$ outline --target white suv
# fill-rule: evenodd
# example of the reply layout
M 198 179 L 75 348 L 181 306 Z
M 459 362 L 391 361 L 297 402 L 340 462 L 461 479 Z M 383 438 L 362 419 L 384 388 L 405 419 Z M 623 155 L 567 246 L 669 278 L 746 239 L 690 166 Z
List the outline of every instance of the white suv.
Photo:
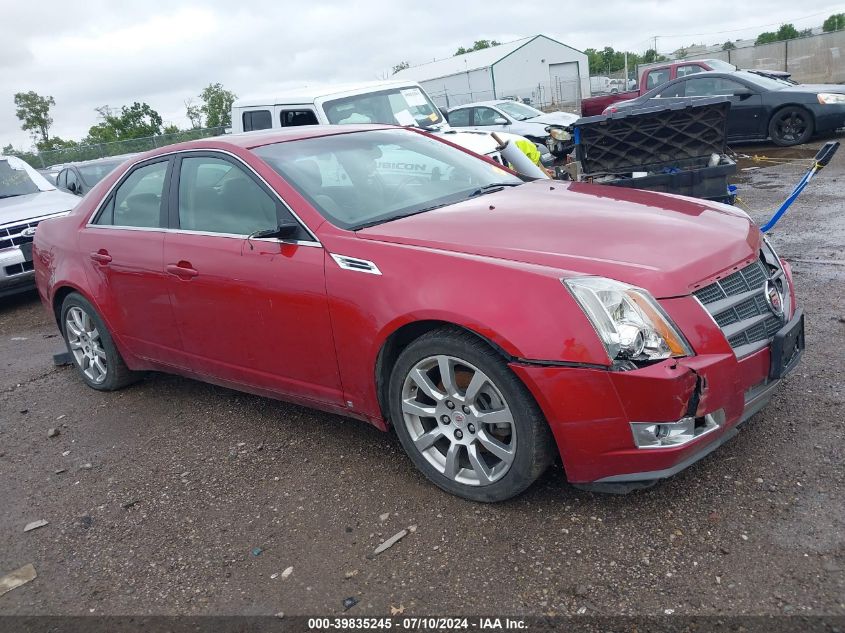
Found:
M 497 149 L 497 145 L 488 132 L 458 131 L 450 127 L 444 116 L 418 83 L 405 81 L 384 81 L 292 90 L 281 95 L 238 99 L 232 108 L 232 133 L 303 125 L 377 123 L 420 127 L 474 152 L 502 161 Z M 513 134 L 499 133 L 504 140 L 516 140 L 524 138 Z
M 79 198 L 69 193 L 59 190 L 25 162 L 15 156 L 0 156 L 0 297 L 34 288 L 34 276 L 32 260 L 32 243 L 37 225 L 41 220 L 66 214 L 78 203 Z

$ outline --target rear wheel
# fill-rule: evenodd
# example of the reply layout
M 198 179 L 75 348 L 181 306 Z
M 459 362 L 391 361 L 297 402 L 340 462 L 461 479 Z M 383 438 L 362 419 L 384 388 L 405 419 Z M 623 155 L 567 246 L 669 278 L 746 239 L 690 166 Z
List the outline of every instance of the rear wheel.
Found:
M 814 122 L 812 114 L 803 108 L 799 107 L 787 107 L 775 112 L 769 124 L 769 135 L 775 144 L 781 146 L 791 146 L 807 142 L 813 134 L 814 128 Z
M 70 294 L 64 299 L 61 312 L 61 328 L 69 351 L 77 368 L 86 384 L 94 389 L 106 391 L 119 389 L 138 379 L 138 374 L 129 370 L 116 347 L 104 323 L 90 303 L 76 292 Z
M 400 355 L 392 371 L 389 391 L 391 419 L 403 447 L 417 467 L 434 483 L 446 491 L 471 500 L 488 502 L 501 501 L 519 494 L 538 478 L 552 461 L 554 448 L 548 426 L 539 409 L 522 383 L 514 376 L 500 356 L 482 341 L 468 333 L 445 329 L 431 332 L 411 343 Z

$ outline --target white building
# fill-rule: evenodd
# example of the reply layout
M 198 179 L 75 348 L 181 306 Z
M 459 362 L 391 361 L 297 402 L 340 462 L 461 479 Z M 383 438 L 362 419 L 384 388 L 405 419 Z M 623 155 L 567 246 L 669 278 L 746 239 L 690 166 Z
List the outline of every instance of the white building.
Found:
M 410 79 L 419 82 L 440 107 L 452 107 L 470 102 L 513 97 L 529 99 L 536 104 L 574 104 L 590 94 L 588 59 L 586 54 L 544 35 L 536 35 L 489 48 L 408 68 L 394 75 L 391 79 Z

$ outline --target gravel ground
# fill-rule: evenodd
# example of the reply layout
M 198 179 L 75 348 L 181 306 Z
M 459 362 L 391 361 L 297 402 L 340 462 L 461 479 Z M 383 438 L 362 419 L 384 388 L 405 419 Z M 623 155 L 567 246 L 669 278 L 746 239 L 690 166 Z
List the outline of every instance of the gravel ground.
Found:
M 845 326 L 845 150 L 809 188 L 771 236 L 781 254 L 792 260 L 799 298 L 807 313 L 807 354 L 767 408 L 717 452 L 660 486 L 625 496 L 602 496 L 574 490 L 556 466 L 523 496 L 492 507 L 463 501 L 439 491 L 415 471 L 394 437 L 357 422 L 176 377 L 155 374 L 123 392 L 101 393 L 85 388 L 71 368 L 54 368 L 51 355 L 64 347 L 55 327 L 33 293 L 0 302 L 0 574 L 32 562 L 39 573 L 35 580 L 0 597 L 0 614 L 342 614 L 346 597 L 360 600 L 346 615 L 389 614 L 392 606 L 407 614 L 505 613 L 514 614 L 773 614 L 845 614 L 845 469 L 843 465 L 843 341 Z M 759 221 L 784 198 L 803 170 L 796 162 L 774 165 L 744 160 L 741 167 L 766 166 L 741 173 L 742 197 Z M 399 543 L 375 558 L 370 555 L 384 539 L 415 525 Z M 50 524 L 24 534 L 24 525 L 41 518 Z M 758 146 L 744 151 L 776 157 L 777 151 Z

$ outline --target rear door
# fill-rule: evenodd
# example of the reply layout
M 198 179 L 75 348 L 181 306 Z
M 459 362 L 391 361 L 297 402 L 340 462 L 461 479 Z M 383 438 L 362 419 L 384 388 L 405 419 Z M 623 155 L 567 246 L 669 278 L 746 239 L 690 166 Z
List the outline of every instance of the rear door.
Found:
M 175 327 L 168 286 L 169 281 L 165 276 L 163 264 L 167 187 L 172 160 L 166 157 L 144 162 L 130 169 L 108 196 L 90 222 L 79 234 L 80 251 L 85 255 L 86 274 L 96 300 L 110 326 L 134 355 L 177 367 L 185 366 L 179 334 Z
M 280 222 L 297 222 L 289 210 L 266 184 L 238 159 L 220 152 L 190 152 L 178 157 L 171 182 L 170 205 L 170 231 L 165 238 L 164 259 L 178 329 L 193 370 L 214 379 L 335 404 L 343 402 L 328 309 L 324 276 L 324 249 L 304 227 L 300 239 L 289 242 L 249 237 L 257 231 L 277 228 Z

